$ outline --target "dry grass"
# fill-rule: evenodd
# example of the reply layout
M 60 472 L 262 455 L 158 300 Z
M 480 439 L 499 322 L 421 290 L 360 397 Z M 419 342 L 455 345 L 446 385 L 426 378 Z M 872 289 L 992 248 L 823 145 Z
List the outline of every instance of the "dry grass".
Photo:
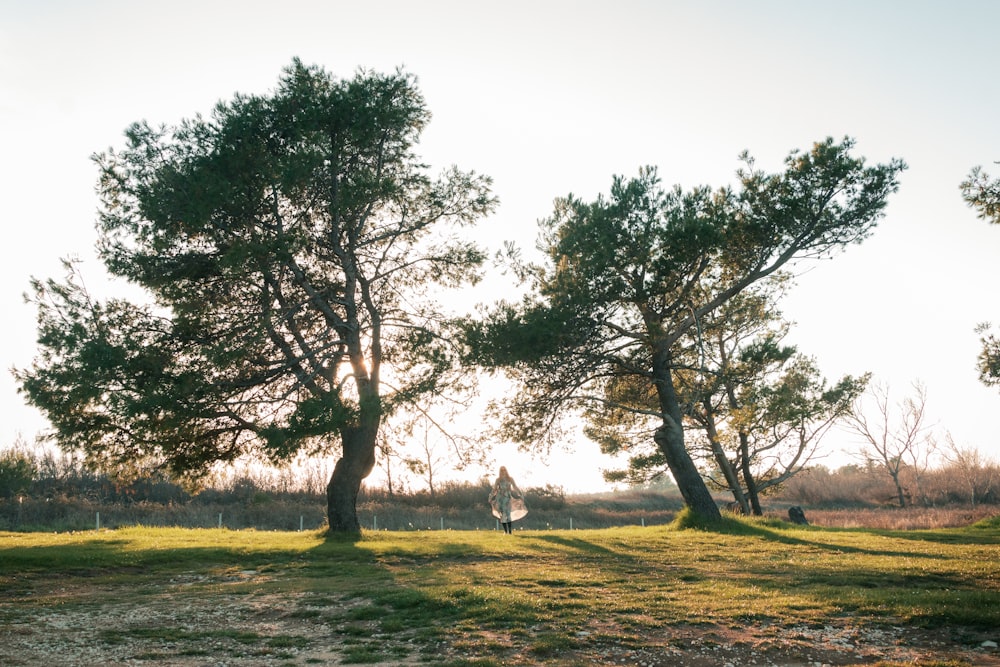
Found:
M 918 507 L 894 508 L 807 509 L 807 518 L 813 525 L 840 528 L 859 528 L 879 530 L 908 530 L 954 528 L 968 526 L 979 521 L 1000 515 L 1000 507 L 980 505 L 976 507 L 958 506 L 935 508 Z

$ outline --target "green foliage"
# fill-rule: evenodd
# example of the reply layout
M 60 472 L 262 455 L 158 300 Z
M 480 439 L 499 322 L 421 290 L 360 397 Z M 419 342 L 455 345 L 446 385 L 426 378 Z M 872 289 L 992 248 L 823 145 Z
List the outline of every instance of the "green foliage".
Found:
M 980 335 L 981 351 L 977 359 L 977 368 L 981 382 L 989 386 L 1000 386 L 1000 337 L 991 331 L 991 326 L 988 322 L 977 326 L 977 331 Z
M 0 452 L 0 497 L 10 498 L 27 491 L 30 487 L 36 475 L 36 471 L 33 459 L 24 452 L 12 448 Z
M 971 529 L 975 530 L 990 531 L 1000 531 L 1000 513 L 996 516 L 981 520 L 972 525 Z
M 676 530 L 697 530 L 724 533 L 743 532 L 743 524 L 738 520 L 727 516 L 720 517 L 706 516 L 695 511 L 689 507 L 685 507 L 676 516 L 670 527 Z
M 239 95 L 216 106 L 210 118 L 196 117 L 169 128 L 137 122 L 126 130 L 126 146 L 94 156 L 100 173 L 99 255 L 110 273 L 137 285 L 148 298 L 135 302 L 92 298 L 73 264 L 67 263 L 67 279 L 32 282 L 39 315 L 39 353 L 31 368 L 15 372 L 26 399 L 47 415 L 63 448 L 85 451 L 91 466 L 127 477 L 164 466 L 174 475 L 198 482 L 212 465 L 248 455 L 278 461 L 343 445 L 344 477 L 337 484 L 357 487 L 373 465 L 375 436 L 382 419 L 403 406 L 446 390 L 457 377 L 455 340 L 432 293 L 477 280 L 485 254 L 459 232 L 494 208 L 489 179 L 453 169 L 433 179 L 412 150 L 430 117 L 413 75 L 361 72 L 343 81 L 295 59 L 270 95 Z M 390 362 L 394 370 L 394 392 L 382 383 L 382 367 Z
M 961 183 L 962 194 L 967 203 L 977 210 L 979 217 L 993 224 L 1000 224 L 1000 178 L 993 179 L 980 167 L 975 167 L 966 180 Z M 981 351 L 977 360 L 977 368 L 982 382 L 990 387 L 1000 385 L 1000 339 L 990 331 L 991 326 L 988 322 L 977 326 L 977 333 L 981 334 Z
M 829 256 L 868 237 L 876 225 L 905 165 L 899 160 L 871 167 L 852 155 L 853 140 L 816 142 L 810 151 L 790 153 L 783 172 L 771 174 L 757 170 L 746 155 L 737 188 L 663 188 L 654 168 L 643 168 L 635 178 L 614 177 L 609 194 L 587 203 L 572 195 L 556 200 L 553 215 L 541 222 L 540 245 L 546 263 L 518 270 L 531 279 L 531 291 L 519 305 L 501 303 L 484 321 L 469 328 L 473 359 L 490 367 L 503 367 L 519 384 L 504 403 L 502 436 L 536 446 L 552 444 L 563 436 L 561 416 L 585 413 L 588 433 L 608 452 L 628 449 L 631 439 L 641 434 L 658 449 L 686 499 L 705 515 L 717 511 L 685 445 L 681 421 L 685 410 L 677 377 L 696 368 L 692 351 L 700 323 L 748 289 L 781 271 L 790 261 Z M 790 417 L 800 407 L 776 394 L 771 401 Z
M 854 398 L 862 391 L 868 379 L 846 376 L 830 386 L 820 374 L 815 361 L 782 342 L 791 328 L 775 307 L 787 286 L 788 277 L 778 273 L 738 294 L 699 321 L 693 336 L 688 336 L 677 357 L 677 369 L 673 376 L 688 427 L 691 450 L 706 462 L 702 469 L 715 487 L 731 490 L 736 497 L 750 496 L 755 510 L 759 505 L 758 496 L 803 470 L 815 452 L 824 433 L 848 410 Z M 648 383 L 644 388 L 633 378 L 617 378 L 605 385 L 605 396 L 614 401 L 614 407 L 599 406 L 588 411 L 588 436 L 598 441 L 607 453 L 628 452 L 628 470 L 606 472 L 607 479 L 642 483 L 667 471 L 668 460 L 648 437 L 651 417 L 619 406 L 644 406 L 652 412 L 656 404 Z
M 989 175 L 980 166 L 973 168 L 966 180 L 962 182 L 960 186 L 963 197 L 969 206 L 977 210 L 979 217 L 993 224 L 1000 224 L 1000 178 L 991 179 Z

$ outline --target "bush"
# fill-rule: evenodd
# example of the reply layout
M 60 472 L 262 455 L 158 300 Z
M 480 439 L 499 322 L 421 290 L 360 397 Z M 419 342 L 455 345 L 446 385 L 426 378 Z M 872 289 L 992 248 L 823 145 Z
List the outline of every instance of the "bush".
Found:
M 36 473 L 34 462 L 27 454 L 16 449 L 12 449 L 0 453 L 0 497 L 10 498 L 27 492 L 34 480 Z

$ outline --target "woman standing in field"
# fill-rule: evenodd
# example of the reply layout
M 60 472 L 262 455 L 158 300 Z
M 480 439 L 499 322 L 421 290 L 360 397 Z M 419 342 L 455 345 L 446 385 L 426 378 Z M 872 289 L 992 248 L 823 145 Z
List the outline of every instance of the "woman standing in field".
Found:
M 512 534 L 512 522 L 524 517 L 527 513 L 522 493 L 504 466 L 500 466 L 499 474 L 492 488 L 488 499 L 494 516 L 500 520 L 506 534 Z

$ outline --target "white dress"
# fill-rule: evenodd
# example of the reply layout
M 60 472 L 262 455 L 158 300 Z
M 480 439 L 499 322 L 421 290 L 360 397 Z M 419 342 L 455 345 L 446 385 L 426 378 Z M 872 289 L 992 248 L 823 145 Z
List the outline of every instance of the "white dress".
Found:
M 523 518 L 528 512 L 523 499 L 523 495 L 512 479 L 498 479 L 491 491 L 489 499 L 493 515 L 503 523 L 508 523 Z

